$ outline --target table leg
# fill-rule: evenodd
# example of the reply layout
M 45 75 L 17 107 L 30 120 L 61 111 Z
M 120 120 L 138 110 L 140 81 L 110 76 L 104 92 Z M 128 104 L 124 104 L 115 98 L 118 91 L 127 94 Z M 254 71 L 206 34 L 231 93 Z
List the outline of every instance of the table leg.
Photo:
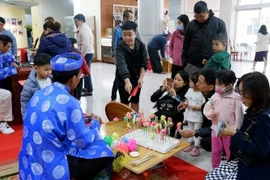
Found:
M 14 119 L 10 124 L 19 125 L 17 124 L 22 124 L 22 116 L 21 112 L 20 95 L 20 86 L 18 80 L 18 75 L 16 75 L 11 77 L 11 86 L 12 100 L 12 104 Z

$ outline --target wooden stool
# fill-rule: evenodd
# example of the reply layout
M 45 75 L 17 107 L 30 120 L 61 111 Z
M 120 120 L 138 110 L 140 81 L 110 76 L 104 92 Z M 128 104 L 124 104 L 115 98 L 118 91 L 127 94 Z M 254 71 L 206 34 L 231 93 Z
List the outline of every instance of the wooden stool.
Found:
M 118 102 L 112 101 L 108 103 L 105 107 L 105 112 L 107 117 L 109 121 L 113 121 L 114 118 L 117 117 L 119 118 L 119 120 L 123 119 L 123 118 L 126 114 L 128 112 L 133 112 L 133 109 L 132 109 L 124 104 Z

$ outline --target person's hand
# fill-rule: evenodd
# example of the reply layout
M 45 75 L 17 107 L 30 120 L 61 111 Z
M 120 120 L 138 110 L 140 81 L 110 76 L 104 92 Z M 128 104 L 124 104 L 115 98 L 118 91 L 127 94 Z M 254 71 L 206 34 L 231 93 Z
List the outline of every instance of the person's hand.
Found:
M 138 81 L 138 87 L 142 88 L 143 84 L 143 79 L 139 78 Z
M 179 111 L 186 109 L 188 107 L 188 103 L 187 102 L 183 102 L 179 104 L 177 108 Z
M 93 113 L 91 113 L 91 118 L 99 121 L 100 125 L 101 124 L 103 123 L 100 116 L 98 116 Z
M 184 138 L 189 138 L 194 136 L 195 135 L 195 131 L 193 130 L 179 130 L 180 135 Z
M 11 66 L 13 67 L 17 67 L 16 68 L 18 72 L 20 70 L 20 66 L 18 66 L 15 62 L 11 62 Z
M 163 82 L 162 91 L 163 92 L 167 90 L 167 82 L 166 78 Z
M 207 60 L 205 59 L 204 60 L 203 58 L 202 63 L 204 66 L 207 62 Z
M 167 86 L 167 89 L 170 95 L 174 97 L 176 97 L 176 92 L 174 88 L 174 86 L 172 83 L 172 87 Z
M 226 122 L 224 122 L 226 126 L 225 129 L 220 132 L 218 136 L 222 137 L 225 136 L 233 136 L 236 132 L 236 130 L 230 125 Z
M 132 89 L 132 85 L 129 79 L 128 79 L 126 80 L 125 81 L 125 87 L 126 93 L 127 91 L 130 95 Z

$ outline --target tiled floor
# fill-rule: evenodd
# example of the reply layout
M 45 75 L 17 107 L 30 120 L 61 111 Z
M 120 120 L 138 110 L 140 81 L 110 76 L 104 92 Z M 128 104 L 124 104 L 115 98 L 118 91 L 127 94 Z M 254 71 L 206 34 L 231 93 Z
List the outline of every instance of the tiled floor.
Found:
M 111 100 L 110 95 L 111 97 L 111 89 L 114 78 L 115 70 L 115 65 L 111 64 L 101 63 L 93 63 L 91 69 L 92 78 L 94 90 L 92 97 L 83 97 L 81 101 L 82 107 L 84 112 L 88 113 L 92 112 L 102 117 L 102 121 L 107 121 L 104 109 L 106 104 Z M 147 72 L 144 79 L 144 85 L 142 89 L 140 101 L 141 101 L 141 108 L 144 112 L 145 115 L 149 113 L 152 108 L 154 104 L 150 102 L 150 97 L 155 90 L 160 86 L 165 78 L 170 77 L 170 74 L 155 74 L 151 72 Z M 192 157 L 188 154 L 183 152 L 178 153 L 177 156 L 182 159 L 187 161 L 205 170 L 210 171 L 211 169 L 210 154 L 209 152 L 201 151 L 201 156 L 196 158 Z M 242 77 L 240 76 L 251 71 L 252 64 L 251 61 L 245 61 L 241 62 L 232 62 L 232 68 L 236 73 L 237 77 Z M 263 63 L 259 63 L 256 69 L 262 71 L 263 69 Z M 266 74 L 270 74 L 266 72 Z

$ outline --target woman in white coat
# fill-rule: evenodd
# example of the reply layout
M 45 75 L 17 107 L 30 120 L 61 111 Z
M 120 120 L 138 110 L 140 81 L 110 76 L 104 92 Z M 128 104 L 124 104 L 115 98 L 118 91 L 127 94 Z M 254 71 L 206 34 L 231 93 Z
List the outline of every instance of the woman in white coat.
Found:
M 255 56 L 252 70 L 256 71 L 255 70 L 255 67 L 257 62 L 265 61 L 264 62 L 264 68 L 263 73 L 267 72 L 266 71 L 267 63 L 268 47 L 270 43 L 270 35 L 267 31 L 267 29 L 265 25 L 261 25 L 261 26 L 258 33 L 257 37 L 257 41 L 255 42 L 256 46 L 256 52 Z

